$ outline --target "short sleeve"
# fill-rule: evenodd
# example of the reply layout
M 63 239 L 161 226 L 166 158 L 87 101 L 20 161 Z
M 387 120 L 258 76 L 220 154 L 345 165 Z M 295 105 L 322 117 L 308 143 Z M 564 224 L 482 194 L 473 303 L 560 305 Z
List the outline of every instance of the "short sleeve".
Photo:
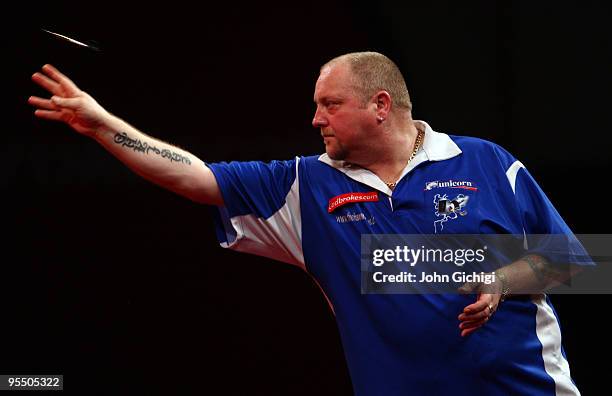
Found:
M 515 194 L 515 198 L 520 212 L 526 239 L 526 244 L 529 252 L 539 254 L 556 263 L 584 265 L 590 265 L 594 264 L 582 245 L 530 173 L 519 161 L 515 161 L 510 167 L 507 173 Z
M 224 200 L 224 206 L 213 208 L 213 216 L 217 237 L 222 247 L 267 257 L 304 268 L 304 263 L 301 238 L 301 223 L 298 168 L 299 158 L 286 161 L 274 161 L 266 163 L 257 161 L 249 162 L 228 162 L 206 164 L 214 174 Z

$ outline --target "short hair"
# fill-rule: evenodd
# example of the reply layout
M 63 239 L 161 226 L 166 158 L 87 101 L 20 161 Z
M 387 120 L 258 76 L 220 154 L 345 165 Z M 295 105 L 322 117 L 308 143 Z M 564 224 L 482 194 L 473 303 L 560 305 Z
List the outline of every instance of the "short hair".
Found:
M 344 61 L 348 63 L 355 78 L 355 88 L 362 97 L 364 104 L 379 90 L 386 90 L 390 95 L 395 106 L 411 111 L 412 105 L 406 84 L 403 75 L 395 63 L 385 55 L 375 52 L 354 52 L 339 56 L 327 62 L 321 69 L 336 63 Z

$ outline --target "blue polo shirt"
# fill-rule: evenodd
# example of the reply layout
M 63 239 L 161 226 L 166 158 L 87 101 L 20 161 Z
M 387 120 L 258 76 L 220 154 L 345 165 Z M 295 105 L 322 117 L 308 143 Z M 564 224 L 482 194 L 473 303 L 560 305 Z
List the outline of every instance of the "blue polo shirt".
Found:
M 289 161 L 215 163 L 206 165 L 214 172 L 226 206 L 219 207 L 215 217 L 218 238 L 223 247 L 263 256 L 298 266 L 312 275 L 326 297 L 335 315 L 354 389 L 356 395 L 578 395 L 562 346 L 559 323 L 548 296 L 541 294 L 505 301 L 487 324 L 468 337 L 461 337 L 457 317 L 464 307 L 476 301 L 473 295 L 441 294 L 361 294 L 360 240 L 362 234 L 572 234 L 566 224 L 524 166 L 500 146 L 481 139 L 437 133 L 424 121 L 415 121 L 417 128 L 425 132 L 424 144 L 404 170 L 393 192 L 373 172 L 322 156 L 297 157 Z M 454 204 L 458 210 L 444 212 L 440 207 Z

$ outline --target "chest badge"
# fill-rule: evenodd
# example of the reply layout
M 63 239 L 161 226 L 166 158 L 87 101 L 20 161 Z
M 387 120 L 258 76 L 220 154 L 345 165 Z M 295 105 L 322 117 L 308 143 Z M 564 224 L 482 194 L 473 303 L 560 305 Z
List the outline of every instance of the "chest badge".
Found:
M 434 232 L 437 233 L 443 230 L 445 222 L 457 219 L 460 216 L 466 216 L 468 212 L 466 207 L 470 197 L 464 194 L 459 194 L 450 200 L 447 194 L 435 194 L 433 201 L 435 216 L 439 219 L 434 221 Z

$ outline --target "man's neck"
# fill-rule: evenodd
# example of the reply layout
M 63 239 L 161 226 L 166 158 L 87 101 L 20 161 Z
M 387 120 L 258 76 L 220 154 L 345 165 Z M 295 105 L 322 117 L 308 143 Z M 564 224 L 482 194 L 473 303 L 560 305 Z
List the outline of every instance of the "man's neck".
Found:
M 374 152 L 374 155 L 369 162 L 362 165 L 361 166 L 369 170 L 377 175 L 382 180 L 386 183 L 392 183 L 398 180 L 409 161 L 413 153 L 418 133 L 419 132 L 412 120 L 407 126 L 394 132 L 388 133 L 387 138 L 380 142 L 379 149 Z

